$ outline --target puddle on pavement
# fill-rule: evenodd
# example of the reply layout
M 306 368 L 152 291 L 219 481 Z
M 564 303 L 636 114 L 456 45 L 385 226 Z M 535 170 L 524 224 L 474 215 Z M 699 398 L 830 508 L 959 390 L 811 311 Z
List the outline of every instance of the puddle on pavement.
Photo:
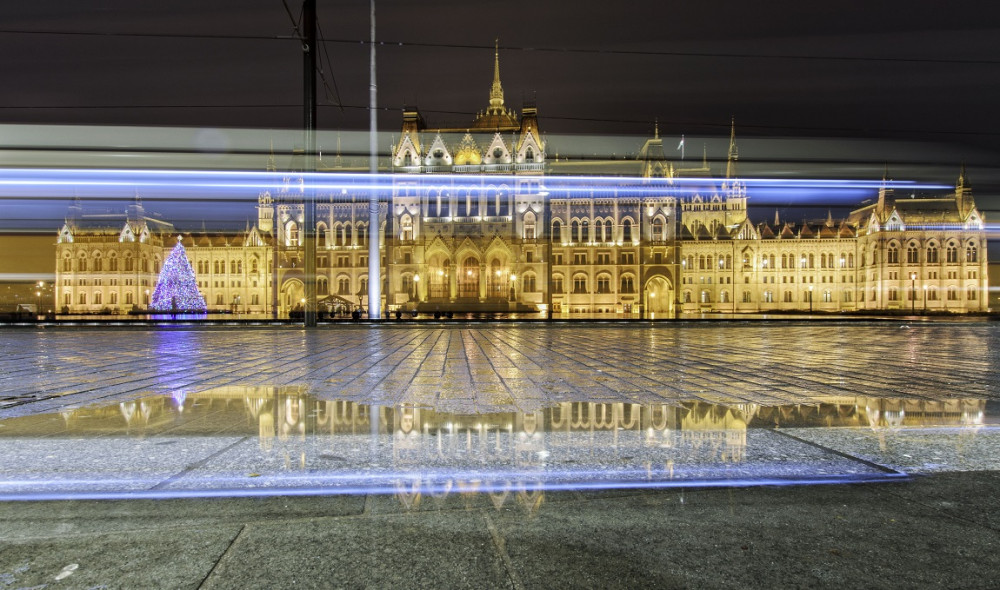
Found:
M 979 399 L 919 400 L 854 397 L 829 398 L 807 404 L 766 407 L 754 404 L 565 402 L 526 411 L 493 411 L 474 414 L 421 405 L 370 405 L 314 397 L 305 388 L 229 387 L 194 394 L 153 397 L 0 421 L 0 452 L 7 458 L 0 470 L 0 499 L 227 495 L 393 493 L 407 509 L 419 506 L 421 498 L 481 494 L 535 506 L 547 491 L 599 489 L 794 484 L 884 480 L 902 477 L 904 471 L 977 468 L 972 463 L 996 456 L 995 403 Z

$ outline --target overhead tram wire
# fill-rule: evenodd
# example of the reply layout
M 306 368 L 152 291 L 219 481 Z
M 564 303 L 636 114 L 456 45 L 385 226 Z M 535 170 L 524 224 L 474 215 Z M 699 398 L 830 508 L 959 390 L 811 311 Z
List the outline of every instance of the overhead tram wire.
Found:
M 575 47 L 535 47 L 506 45 L 499 48 L 508 51 L 602 55 L 709 58 L 867 62 L 931 64 L 954 65 L 958 64 L 975 65 L 1000 65 L 1000 59 L 963 59 L 826 55 L 680 51 L 655 50 L 597 49 Z M 0 35 L 52 35 L 105 37 L 224 40 L 301 41 L 300 37 L 293 37 L 277 35 L 170 33 L 148 33 L 93 31 L 62 31 L 56 30 L 0 28 Z M 400 41 L 385 40 L 376 42 L 380 46 L 483 50 L 496 48 L 491 45 Z M 341 39 L 324 39 L 323 44 L 369 45 L 370 41 L 362 39 Z
M 319 34 L 319 40 L 322 45 L 323 51 L 319 56 L 319 68 L 318 72 L 329 100 L 331 98 L 330 93 L 331 91 L 330 84 L 327 80 L 324 65 L 323 57 L 325 54 L 325 60 L 326 66 L 330 71 L 330 76 L 333 86 L 333 91 L 335 95 L 335 105 L 339 107 L 341 112 L 344 112 L 344 107 L 342 103 L 335 75 L 333 71 L 333 63 L 329 55 L 321 24 L 317 20 L 317 26 Z

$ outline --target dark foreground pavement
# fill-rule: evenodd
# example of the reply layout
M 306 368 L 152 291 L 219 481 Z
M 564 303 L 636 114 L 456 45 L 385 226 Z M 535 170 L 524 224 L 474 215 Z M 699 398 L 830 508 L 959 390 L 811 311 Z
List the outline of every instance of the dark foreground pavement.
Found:
M 512 489 L 509 497 L 457 492 L 444 497 L 351 496 L 233 499 L 37 502 L 0 502 L 0 588 L 657 588 L 996 588 L 1000 569 L 1000 472 L 940 473 L 893 483 L 753 488 L 531 494 Z

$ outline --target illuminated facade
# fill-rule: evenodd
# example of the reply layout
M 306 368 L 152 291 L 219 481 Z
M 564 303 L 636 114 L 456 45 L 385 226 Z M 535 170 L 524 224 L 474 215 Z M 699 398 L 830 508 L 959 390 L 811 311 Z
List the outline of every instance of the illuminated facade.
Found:
M 754 223 L 747 215 L 747 185 L 736 176 L 736 135 L 731 133 L 724 177 L 712 180 L 709 166 L 682 168 L 667 160 L 658 129 L 632 160 L 584 162 L 550 158 L 534 105 L 524 106 L 520 115 L 505 106 L 496 53 L 489 105 L 466 127 L 428 128 L 417 109 L 405 109 L 401 133 L 390 152 L 391 193 L 382 206 L 378 231 L 369 228 L 367 193 L 319 194 L 317 200 L 317 291 L 321 312 L 367 307 L 368 239 L 380 240 L 384 310 L 430 313 L 480 312 L 656 318 L 708 313 L 900 311 L 969 312 L 988 310 L 988 280 L 984 220 L 976 207 L 963 171 L 953 193 L 934 198 L 895 198 L 887 182 L 876 200 L 839 221 Z M 303 184 L 296 172 L 289 172 L 281 186 L 258 194 L 257 224 L 238 235 L 184 235 L 183 242 L 210 310 L 271 314 L 275 298 L 279 315 L 286 315 L 304 303 Z M 71 313 L 144 307 L 175 231 L 168 224 L 147 219 L 134 209 L 119 227 L 93 229 L 76 210 L 60 232 L 57 253 L 57 304 Z M 663 190 L 634 191 L 605 183 L 583 194 L 550 190 L 545 180 L 567 175 L 661 179 Z M 705 178 L 703 186 L 682 190 L 670 184 L 677 178 Z M 127 271 L 109 258 L 134 260 Z M 319 166 L 332 175 L 343 168 Z M 266 169 L 277 170 L 272 156 Z

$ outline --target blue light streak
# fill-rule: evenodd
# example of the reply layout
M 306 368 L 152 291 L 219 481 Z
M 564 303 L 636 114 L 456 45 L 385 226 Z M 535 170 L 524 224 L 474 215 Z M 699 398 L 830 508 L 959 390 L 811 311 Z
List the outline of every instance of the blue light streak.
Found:
M 408 477 L 404 474 L 387 474 L 380 482 L 363 485 L 355 483 L 341 486 L 234 487 L 222 488 L 71 491 L 0 492 L 0 501 L 42 501 L 223 498 L 235 498 L 349 495 L 392 495 L 401 491 L 400 486 L 409 491 L 415 490 L 428 495 L 456 492 L 453 479 L 430 481 Z M 884 473 L 803 475 L 799 477 L 726 478 L 631 480 L 585 481 L 563 481 L 537 480 L 538 474 L 530 474 L 527 482 L 505 474 L 502 481 L 477 480 L 476 493 L 490 493 L 510 491 L 514 483 L 526 492 L 597 491 L 631 489 L 641 490 L 711 488 L 776 487 L 890 482 L 910 479 L 911 475 L 901 472 Z
M 306 185 L 312 190 L 329 192 L 334 196 L 345 191 L 353 193 L 408 188 L 482 191 L 516 187 L 528 180 L 538 185 L 538 194 L 551 196 L 553 192 L 575 194 L 605 191 L 628 195 L 665 196 L 672 193 L 691 194 L 702 191 L 725 191 L 724 185 L 734 183 L 725 179 L 576 176 L 549 176 L 527 177 L 522 176 L 441 174 L 425 175 L 396 174 L 308 173 L 240 171 L 166 170 L 100 169 L 5 169 L 0 180 L 0 196 L 24 196 L 24 189 L 34 189 L 35 193 L 60 197 L 75 196 L 72 191 L 84 188 L 111 189 L 119 188 L 176 191 L 184 189 L 225 190 L 241 190 L 256 191 L 289 189 L 293 192 Z M 885 181 L 826 179 L 747 178 L 737 181 L 749 189 L 794 189 L 831 191 L 850 190 L 873 190 L 882 187 L 904 190 L 942 190 L 952 188 L 948 185 L 921 183 L 910 181 Z

